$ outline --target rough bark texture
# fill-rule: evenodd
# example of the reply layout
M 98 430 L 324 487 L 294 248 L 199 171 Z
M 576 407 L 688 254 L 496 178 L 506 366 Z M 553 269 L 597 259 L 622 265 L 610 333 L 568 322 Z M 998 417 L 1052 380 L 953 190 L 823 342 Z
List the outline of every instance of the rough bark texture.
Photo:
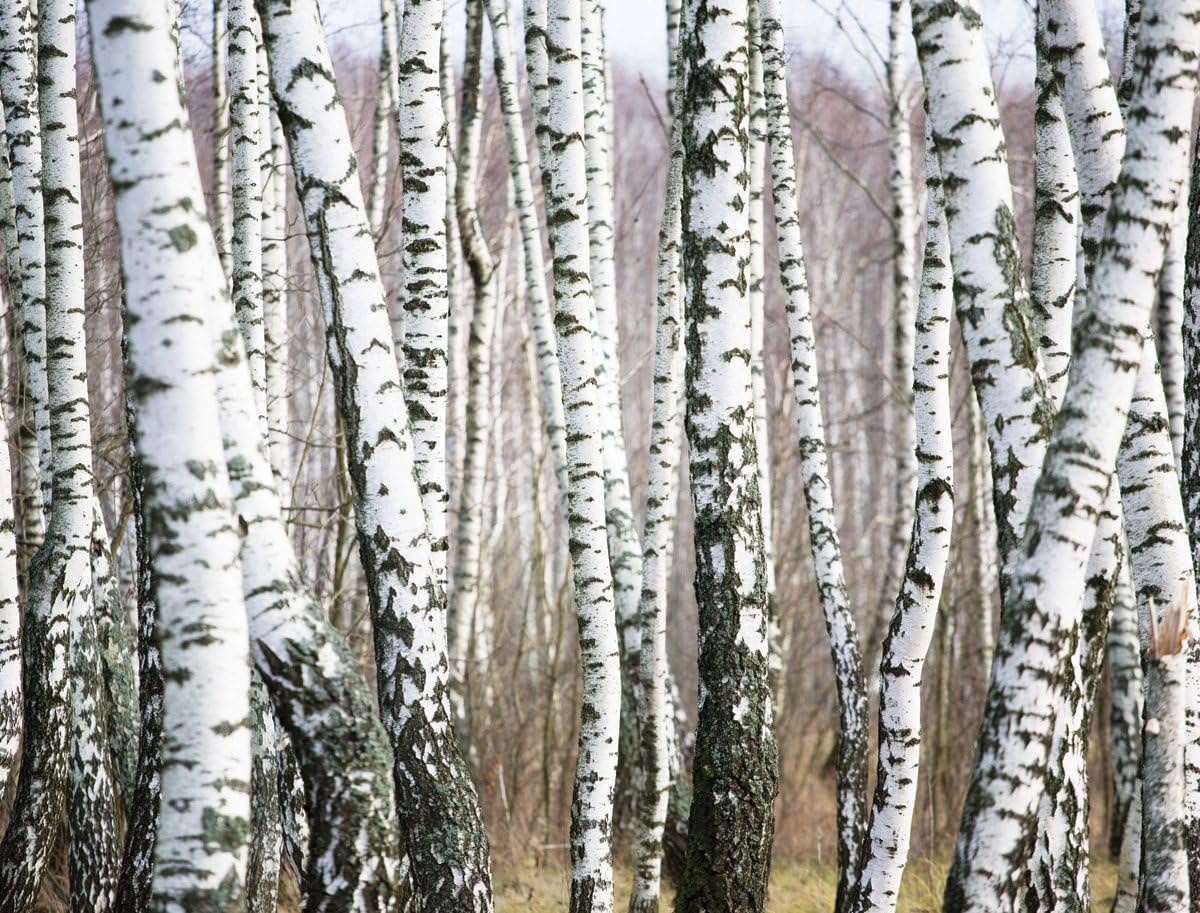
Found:
M 663 212 L 658 239 L 656 322 L 653 394 L 646 509 L 643 531 L 643 577 L 640 611 L 640 661 L 635 692 L 638 698 L 637 807 L 637 841 L 629 913 L 657 913 L 659 906 L 664 831 L 672 782 L 671 757 L 673 709 L 668 692 L 667 639 L 668 582 L 680 467 L 682 427 L 679 407 L 683 381 L 681 235 L 681 210 L 683 147 L 678 123 L 671 124 L 670 158 Z
M 128 384 L 137 420 L 134 438 L 143 471 L 147 543 L 152 564 L 163 680 L 161 794 L 150 908 L 157 911 L 241 911 L 249 811 L 250 749 L 249 702 L 249 645 L 231 490 L 223 459 L 213 377 L 216 353 L 204 318 L 217 255 L 205 220 L 194 149 L 181 102 L 182 94 L 168 9 L 117 0 L 96 0 L 87 8 L 121 243 L 127 314 Z
M 408 810 L 401 824 L 412 865 L 417 904 L 424 911 L 489 911 L 492 904 L 490 863 L 476 794 L 448 718 L 445 600 L 435 569 L 414 462 L 414 454 L 378 266 L 361 193 L 349 132 L 315 3 L 310 0 L 258 0 L 270 62 L 272 85 L 287 139 L 327 324 L 327 350 L 347 445 L 361 561 L 366 575 L 373 623 L 380 708 L 393 750 L 397 805 Z
M 867 815 L 866 783 L 868 750 L 866 693 L 857 631 L 846 588 L 831 486 L 831 478 L 821 408 L 814 333 L 800 231 L 798 194 L 788 103 L 782 24 L 779 0 L 761 0 L 761 25 L 776 230 L 779 241 L 779 270 L 785 293 L 802 472 L 815 574 L 829 638 L 839 705 L 839 724 L 837 758 L 838 856 L 838 911 L 847 905 L 859 870 Z
M 953 308 L 953 275 L 944 219 L 944 202 L 935 154 L 928 148 L 926 176 L 927 198 L 926 242 L 919 299 L 916 312 L 912 389 L 916 430 L 914 451 L 918 465 L 912 539 L 902 586 L 882 652 L 877 777 L 863 864 L 853 907 L 854 913 L 894 913 L 907 860 L 912 822 L 916 807 L 921 737 L 921 687 L 925 657 L 931 643 L 949 557 L 954 514 L 952 418 L 949 381 L 950 324 Z
M 1180 490 L 1174 462 L 1167 411 L 1152 336 L 1147 335 L 1118 465 L 1134 580 L 1138 595 L 1145 684 L 1145 721 L 1143 732 L 1141 856 L 1138 910 L 1151 913 L 1189 909 L 1188 857 L 1185 841 L 1185 786 L 1184 765 L 1188 627 L 1195 604 L 1195 581 Z M 1147 8 L 1142 26 L 1144 40 L 1159 23 L 1154 8 Z M 1128 109 L 1133 115 L 1136 101 Z
M 1166 38 L 1167 23 L 1191 19 L 1198 13 L 1194 3 L 1161 2 L 1148 11 L 1143 29 L 1152 29 L 1138 60 L 1128 151 L 1114 194 L 1089 291 L 1089 307 L 1080 321 L 1067 389 L 1028 515 L 1015 578 L 1011 579 L 980 739 L 946 896 L 946 909 L 952 913 L 977 905 L 1004 910 L 1015 904 L 1019 881 L 1008 859 L 1025 857 L 1032 834 L 1035 789 L 1047 759 L 1052 715 L 1045 712 L 1013 713 L 1013 707 L 1055 707 L 1066 682 L 1067 645 L 1076 629 L 1086 577 L 1082 571 L 1092 547 L 1133 390 L 1153 292 L 1153 277 L 1162 261 L 1165 221 L 1184 175 L 1186 151 L 1179 148 L 1178 135 L 1186 132 L 1196 77 L 1189 63 L 1196 53 L 1196 31 L 1189 29 Z M 947 80 L 971 41 L 978 43 L 978 14 L 971 7 L 928 6 L 916 28 L 928 82 L 946 92 L 968 83 L 965 77 Z M 942 149 L 949 135 L 938 143 L 943 163 L 964 153 L 964 137 Z M 935 133 L 954 128 L 953 107 L 946 104 L 941 125 L 934 114 Z
M 542 154 L 542 175 L 547 221 L 553 257 L 555 328 L 560 368 L 567 446 L 569 539 L 583 677 L 583 702 L 572 807 L 571 854 L 573 866 L 570 913 L 606 913 L 613 908 L 612 851 L 611 836 L 621 692 L 618 635 L 605 515 L 605 478 L 601 439 L 603 394 L 597 382 L 595 341 L 596 319 L 589 265 L 588 194 L 584 140 L 584 91 L 580 57 L 581 37 L 580 4 L 571 0 L 553 0 L 549 5 L 526 2 L 526 28 L 543 36 L 546 83 L 539 106 L 537 60 L 529 61 Z
M 747 66 L 748 4 L 690 0 L 679 52 L 687 72 L 679 112 L 684 152 L 682 212 L 683 272 L 689 281 L 685 304 L 687 430 L 695 520 L 696 594 L 699 613 L 699 665 L 701 689 L 687 855 L 676 903 L 678 911 L 762 911 L 765 903 L 774 825 L 773 802 L 777 789 L 777 758 L 772 730 L 768 668 L 766 582 L 754 422 L 746 264 L 749 256 Z

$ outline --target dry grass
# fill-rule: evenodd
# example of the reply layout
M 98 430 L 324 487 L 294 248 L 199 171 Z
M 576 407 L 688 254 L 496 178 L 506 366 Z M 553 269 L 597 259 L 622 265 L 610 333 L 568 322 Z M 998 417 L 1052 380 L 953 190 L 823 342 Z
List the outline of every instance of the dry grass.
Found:
M 496 913 L 562 913 L 568 908 L 570 872 L 562 868 L 536 868 L 530 866 L 495 872 Z M 833 866 L 797 862 L 775 866 L 768 908 L 772 913 L 829 913 L 833 910 L 837 876 Z M 899 902 L 899 913 L 939 913 L 946 865 L 930 860 L 915 860 L 908 866 Z M 1116 867 L 1108 863 L 1097 861 L 1093 868 L 1093 910 L 1097 913 L 1110 909 L 1116 881 Z M 616 910 L 622 911 L 627 908 L 629 889 L 628 871 L 618 871 Z M 668 888 L 662 909 L 670 912 L 672 897 Z

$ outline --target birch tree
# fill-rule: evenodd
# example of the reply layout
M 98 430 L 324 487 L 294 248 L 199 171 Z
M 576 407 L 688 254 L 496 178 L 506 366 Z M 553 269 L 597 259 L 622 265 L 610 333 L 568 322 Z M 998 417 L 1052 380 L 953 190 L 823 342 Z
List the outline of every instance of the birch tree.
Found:
M 88 7 L 93 59 L 96 63 L 117 219 L 121 232 L 131 393 L 138 417 L 135 440 L 144 473 L 148 540 L 153 567 L 164 685 L 161 795 L 151 905 L 163 911 L 215 907 L 240 910 L 249 820 L 250 741 L 248 640 L 231 491 L 221 451 L 213 372 L 216 360 L 202 313 L 217 254 L 203 214 L 193 148 L 183 112 L 167 7 L 144 8 L 118 0 L 99 0 Z
M 478 179 L 482 114 L 482 44 L 484 13 L 482 0 L 472 0 L 467 7 L 466 57 L 463 72 L 463 93 L 457 163 L 456 207 L 466 263 L 471 276 L 473 304 L 468 338 L 466 405 L 460 497 L 455 534 L 456 554 L 449 617 L 449 649 L 454 665 L 456 716 L 460 725 L 465 718 L 466 671 L 472 666 L 472 632 L 484 623 L 482 614 L 488 610 L 480 598 L 483 549 L 484 504 L 489 451 L 488 438 L 494 418 L 490 394 L 493 346 L 500 310 L 501 276 L 485 235 L 478 208 Z
M 687 417 L 692 496 L 695 512 L 696 591 L 700 622 L 699 659 L 701 690 L 686 865 L 677 897 L 678 910 L 763 910 L 774 827 L 773 803 L 777 787 L 777 758 L 770 717 L 765 572 L 751 374 L 746 264 L 749 253 L 748 192 L 748 125 L 744 97 L 748 76 L 747 3 L 714 6 L 705 0 L 693 0 L 687 6 L 679 53 L 687 72 L 679 111 L 684 154 L 682 200 L 682 273 L 690 278 L 685 306 Z M 763 9 L 764 38 L 771 13 Z M 764 66 L 772 67 L 764 40 Z
M 887 542 L 887 552 L 880 591 L 878 617 L 885 618 L 894 605 L 895 595 L 904 575 L 905 555 L 913 521 L 913 495 L 918 469 L 914 446 L 913 392 L 910 388 L 912 373 L 915 282 L 913 274 L 916 217 L 912 182 L 911 145 L 907 83 L 910 60 L 911 9 L 904 0 L 890 0 L 886 75 L 888 118 L 890 211 L 892 290 L 891 380 L 898 409 L 895 439 L 896 460 L 894 513 Z
M 1153 339 L 1148 331 L 1118 465 L 1134 578 L 1137 587 L 1145 674 L 1145 719 L 1143 735 L 1139 911 L 1189 910 L 1188 852 L 1185 842 L 1185 710 L 1187 702 L 1187 631 L 1195 604 L 1195 584 L 1180 490 L 1176 476 L 1170 428 Z M 1155 29 L 1165 25 L 1157 19 L 1158 10 L 1145 9 L 1140 40 L 1153 39 Z
M 531 168 L 519 95 L 518 79 L 507 2 L 488 0 L 486 7 L 493 43 L 494 68 L 507 142 L 509 165 L 525 269 L 524 280 L 538 369 L 537 376 L 544 422 L 552 463 L 562 499 L 566 499 L 567 477 L 561 373 L 555 343 L 552 308 L 546 290 L 542 232 L 539 224 L 531 176 Z M 545 56 L 544 46 L 535 38 L 536 53 Z
M 776 230 L 779 241 L 779 271 L 785 294 L 802 474 L 815 573 L 829 639 L 839 706 L 837 765 L 838 865 L 838 910 L 846 909 L 860 865 L 867 813 L 866 800 L 867 726 L 866 694 L 857 631 L 846 587 L 832 493 L 821 405 L 815 344 L 799 221 L 799 203 L 788 101 L 781 12 L 778 0 L 760 0 L 765 83 Z
M 682 342 L 681 201 L 683 173 L 683 147 L 679 124 L 673 120 L 670 135 L 670 156 L 658 245 L 656 283 L 656 322 L 653 394 L 645 518 L 643 528 L 643 578 L 639 619 L 641 640 L 637 676 L 638 713 L 637 772 L 638 782 L 635 866 L 629 913 L 658 913 L 664 831 L 672 779 L 670 757 L 673 717 L 668 687 L 667 640 L 668 578 L 681 453 L 682 424 L 679 407 L 683 385 L 684 353 Z M 672 59 L 669 65 L 674 71 L 678 63 Z
M 8 448 L 0 446 L 0 796 L 5 793 L 11 771 L 16 767 L 22 724 L 22 680 L 21 631 L 22 604 L 19 596 L 16 530 L 12 491 L 13 477 Z M 7 427 L 0 416 L 0 440 L 7 440 Z
M 36 429 L 37 465 L 43 511 L 49 511 L 53 475 L 46 357 L 45 320 L 46 293 L 45 280 L 44 207 L 41 188 L 42 159 L 37 76 L 37 17 L 33 3 L 21 1 L 6 5 L 0 17 L 0 97 L 3 101 L 19 255 L 21 295 L 18 311 L 27 370 L 28 392 Z
M 379 77 L 372 126 L 372 163 L 367 196 L 368 219 L 377 240 L 382 236 L 384 228 L 384 210 L 387 194 L 391 131 L 398 112 L 397 98 L 400 82 L 399 54 L 400 50 L 400 9 L 398 0 L 380 0 L 380 34 Z
M 1192 552 L 1193 572 L 1200 568 L 1200 399 L 1194 392 L 1200 382 L 1200 181 L 1196 173 L 1200 166 L 1200 158 L 1193 154 L 1193 169 L 1188 200 L 1188 231 L 1185 255 L 1185 284 L 1182 332 L 1184 363 L 1185 409 L 1180 481 Z M 1196 695 L 1200 684 L 1200 639 L 1193 635 L 1188 650 L 1188 669 L 1187 744 L 1185 752 L 1187 803 L 1187 823 L 1186 844 L 1188 848 L 1191 898 L 1193 904 L 1200 899 L 1200 698 Z
M 491 910 L 492 898 L 488 850 L 475 790 L 458 749 L 448 717 L 445 604 L 435 568 L 418 485 L 413 448 L 377 262 L 364 207 L 344 111 L 340 103 L 315 3 L 266 0 L 258 4 L 269 56 L 272 85 L 287 138 L 327 323 L 328 358 L 347 442 L 361 562 L 365 572 L 372 615 L 380 705 L 394 757 L 397 805 L 408 810 L 401 824 L 411 861 L 418 906 L 425 910 Z
M 401 267 L 404 278 L 399 304 L 404 313 L 403 379 L 416 471 L 428 525 L 436 580 L 444 591 L 446 572 L 447 483 L 445 462 L 448 305 L 446 222 L 447 187 L 445 172 L 448 144 L 447 126 L 440 90 L 441 35 L 444 0 L 410 0 L 405 5 L 399 43 L 397 107 L 400 168 L 404 189 L 401 210 Z
M 913 370 L 913 413 L 916 419 L 917 490 L 911 543 L 904 579 L 882 652 L 877 777 L 862 868 L 853 910 L 894 913 L 907 857 L 916 800 L 921 734 L 921 690 L 924 661 L 930 645 L 949 557 L 954 514 L 952 417 L 949 388 L 950 321 L 953 310 L 953 278 L 944 218 L 944 200 L 935 156 L 929 143 L 926 171 L 927 204 L 926 243 L 915 323 Z
M 585 99 L 582 68 L 580 4 L 574 0 L 554 0 L 548 5 L 526 0 L 526 28 L 544 40 L 544 55 L 528 62 L 535 91 L 535 112 L 541 141 L 543 190 L 553 261 L 555 329 L 561 378 L 567 446 L 569 539 L 583 677 L 583 701 L 571 819 L 572 913 L 604 913 L 613 909 L 611 831 L 621 696 L 618 635 L 605 512 L 605 477 L 601 438 L 603 393 L 597 379 L 596 316 L 591 283 L 588 219 L 588 189 L 585 144 Z M 537 103 L 539 63 L 545 62 L 544 107 Z
M 1028 780 L 1020 771 L 1042 769 L 1049 742 L 1048 717 L 1013 713 L 1011 707 L 1034 706 L 1024 695 L 1050 688 L 1056 698 L 1063 685 L 1062 633 L 1074 631 L 1086 575 L 1064 570 L 1083 566 L 1093 541 L 1120 440 L 1114 429 L 1123 427 L 1148 317 L 1147 267 L 1161 262 L 1163 251 L 1156 215 L 1178 190 L 1184 164 L 1168 138 L 1180 129 L 1195 85 L 1180 61 L 1195 52 L 1186 39 L 1163 50 L 1164 34 L 1151 28 L 1139 53 L 1136 123 L 1114 195 L 1071 365 L 1067 389 L 1025 525 L 1023 555 L 1009 589 L 981 736 L 946 895 L 948 911 L 979 903 L 1001 909 L 1013 903 L 1016 887 L 1010 867 L 997 862 L 1026 842 L 1032 823 L 1032 794 L 1013 787 Z M 943 95 L 941 122 L 934 112 L 934 129 L 943 166 L 970 151 L 960 124 L 952 120 L 954 92 L 985 77 L 966 78 L 963 68 L 983 59 L 976 18 L 962 12 L 942 17 L 930 8 L 914 26 L 931 95 Z M 1157 28 L 1190 10 L 1161 3 L 1151 12 Z M 1080 459 L 1080 445 L 1087 445 L 1088 459 Z M 956 231 L 951 218 L 952 245 L 957 249 Z

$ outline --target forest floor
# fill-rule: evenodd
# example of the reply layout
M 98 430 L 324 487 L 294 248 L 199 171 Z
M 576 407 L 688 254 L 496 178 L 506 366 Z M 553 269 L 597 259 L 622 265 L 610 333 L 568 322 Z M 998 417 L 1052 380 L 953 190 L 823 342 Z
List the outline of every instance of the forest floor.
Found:
M 546 867 L 538 869 L 530 866 L 497 871 L 494 876 L 497 913 L 563 913 L 569 906 L 570 870 Z M 831 865 L 801 862 L 774 865 L 768 904 L 769 913 L 832 913 L 836 890 L 836 869 Z M 940 910 L 946 867 L 944 863 L 930 860 L 914 860 L 908 867 L 900 894 L 899 913 L 936 913 Z M 1092 873 L 1093 912 L 1109 911 L 1115 890 L 1117 870 L 1115 865 L 1103 860 L 1094 865 Z M 616 911 L 627 910 L 630 879 L 628 871 L 618 870 Z M 668 887 L 662 908 L 671 911 L 672 892 Z

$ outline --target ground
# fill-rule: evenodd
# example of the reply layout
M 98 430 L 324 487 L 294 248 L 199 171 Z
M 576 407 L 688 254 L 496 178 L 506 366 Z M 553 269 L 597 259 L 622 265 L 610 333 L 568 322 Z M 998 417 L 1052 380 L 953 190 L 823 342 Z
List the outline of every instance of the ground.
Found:
M 570 871 L 562 868 L 536 868 L 531 867 L 497 871 L 495 875 L 496 903 L 497 913 L 564 913 L 568 908 Z M 832 913 L 836 886 L 836 871 L 831 865 L 798 862 L 774 866 L 768 908 L 771 913 Z M 941 893 L 944 886 L 945 864 L 926 860 L 916 860 L 908 867 L 901 892 L 898 913 L 939 913 L 941 906 Z M 1093 911 L 1106 913 L 1110 909 L 1116 882 L 1116 867 L 1107 862 L 1101 862 L 1093 867 Z M 616 910 L 620 913 L 628 908 L 629 873 L 618 871 Z M 671 910 L 669 889 L 661 909 L 666 913 Z

